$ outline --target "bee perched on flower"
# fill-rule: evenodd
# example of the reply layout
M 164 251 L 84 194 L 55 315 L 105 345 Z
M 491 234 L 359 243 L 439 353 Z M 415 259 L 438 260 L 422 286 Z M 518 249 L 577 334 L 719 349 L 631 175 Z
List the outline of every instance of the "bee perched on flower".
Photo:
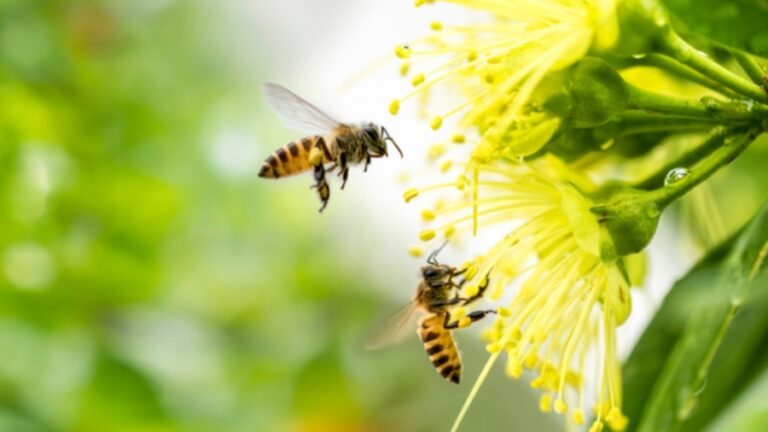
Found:
M 726 68 L 676 34 L 664 5 L 653 0 L 537 1 L 513 0 L 451 1 L 486 14 L 486 21 L 457 24 L 432 23 L 429 35 L 396 47 L 395 54 L 403 61 L 402 74 L 409 76 L 413 89 L 390 103 L 390 112 L 396 116 L 405 102 L 417 96 L 431 116 L 429 123 L 434 131 L 451 124 L 454 142 L 471 146 L 468 158 L 459 164 L 448 158 L 440 170 L 451 176 L 448 182 L 405 190 L 406 203 L 441 190 L 448 193 L 420 213 L 429 226 L 419 236 L 426 243 L 439 236 L 449 238 L 485 236 L 484 228 L 494 224 L 492 247 L 465 263 L 463 297 L 472 297 L 487 283 L 486 300 L 494 302 L 500 316 L 483 334 L 491 356 L 453 426 L 456 430 L 491 366 L 504 355 L 507 375 L 519 379 L 527 369 L 535 373 L 531 386 L 541 391 L 540 410 L 567 414 L 576 426 L 591 422 L 590 431 L 627 429 L 635 421 L 651 430 L 670 420 L 657 407 L 677 404 L 660 389 L 654 417 L 638 418 L 644 402 L 633 402 L 631 414 L 623 409 L 622 371 L 617 349 L 617 329 L 628 320 L 632 307 L 630 288 L 642 280 L 644 251 L 653 238 L 663 211 L 738 157 L 768 128 L 768 74 L 757 58 L 736 46 L 729 54 L 742 72 Z M 635 70 L 638 66 L 696 91 L 660 93 Z M 656 152 L 667 159 L 654 158 L 654 150 L 668 149 L 678 142 L 691 143 L 682 151 Z M 624 168 L 630 164 L 651 167 L 641 177 Z M 431 156 L 451 158 L 451 152 L 439 151 Z M 428 102 L 439 97 L 439 112 Z M 416 1 L 417 6 L 437 1 Z

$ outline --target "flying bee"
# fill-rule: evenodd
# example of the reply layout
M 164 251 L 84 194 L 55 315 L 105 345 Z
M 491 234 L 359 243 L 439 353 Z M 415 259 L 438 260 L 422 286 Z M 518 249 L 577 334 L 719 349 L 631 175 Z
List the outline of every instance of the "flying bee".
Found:
M 423 316 L 418 322 L 418 333 L 431 362 L 438 373 L 445 379 L 458 384 L 461 378 L 461 362 L 460 355 L 450 330 L 470 325 L 496 310 L 479 310 L 469 313 L 461 320 L 453 320 L 449 308 L 456 305 L 467 305 L 482 297 L 488 285 L 487 278 L 474 296 L 466 298 L 459 297 L 459 291 L 467 280 L 463 279 L 457 284 L 453 279 L 467 271 L 437 262 L 437 256 L 447 242 L 433 252 L 428 256 L 427 265 L 422 267 L 420 271 L 421 279 L 412 302 L 403 309 L 373 329 L 365 344 L 366 349 L 378 349 L 400 342 L 411 332 L 421 311 Z
M 283 121 L 290 127 L 312 134 L 290 143 L 278 149 L 265 160 L 259 172 L 259 177 L 270 178 L 279 178 L 297 174 L 313 169 L 315 184 L 311 187 L 316 188 L 322 204 L 320 212 L 326 207 L 330 196 L 330 189 L 324 175 L 337 169 L 342 181 L 342 191 L 348 178 L 349 165 L 364 163 L 364 173 L 372 159 L 387 156 L 387 141 L 392 142 L 402 158 L 402 152 L 385 128 L 372 123 L 353 125 L 338 122 L 315 106 L 284 87 L 274 84 L 265 84 L 264 89 L 268 103 Z

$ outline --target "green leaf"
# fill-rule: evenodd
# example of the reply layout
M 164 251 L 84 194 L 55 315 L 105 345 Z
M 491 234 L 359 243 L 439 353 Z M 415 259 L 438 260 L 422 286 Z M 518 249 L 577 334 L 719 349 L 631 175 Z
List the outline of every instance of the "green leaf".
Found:
M 675 29 L 682 33 L 691 33 L 704 36 L 716 42 L 762 56 L 768 56 L 768 2 L 760 0 L 662 0 L 672 17 Z
M 721 250 L 713 253 L 673 287 L 656 316 L 635 348 L 624 369 L 627 399 L 623 410 L 631 420 L 630 429 L 642 431 L 697 430 L 706 425 L 733 396 L 732 392 L 743 386 L 743 374 L 752 370 L 754 359 L 763 355 L 760 342 L 768 333 L 768 320 L 759 311 L 764 310 L 766 294 L 749 289 L 759 283 L 751 283 L 764 264 L 768 245 L 768 206 L 766 206 L 738 236 L 725 257 Z

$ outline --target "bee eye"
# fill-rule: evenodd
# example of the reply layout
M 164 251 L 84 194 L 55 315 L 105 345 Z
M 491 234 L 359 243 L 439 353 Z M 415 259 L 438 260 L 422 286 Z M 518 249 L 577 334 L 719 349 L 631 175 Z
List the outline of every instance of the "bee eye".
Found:
M 423 277 L 429 280 L 441 277 L 442 273 L 442 271 L 438 269 L 434 268 L 428 268 L 423 271 Z
M 366 127 L 364 130 L 367 136 L 373 141 L 377 141 L 378 139 L 378 133 L 375 128 L 371 127 Z

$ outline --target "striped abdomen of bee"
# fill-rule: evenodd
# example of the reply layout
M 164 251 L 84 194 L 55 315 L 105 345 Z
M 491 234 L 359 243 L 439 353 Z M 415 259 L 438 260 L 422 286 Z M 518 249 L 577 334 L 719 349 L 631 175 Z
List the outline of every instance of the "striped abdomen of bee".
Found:
M 460 382 L 461 374 L 461 363 L 460 356 L 450 331 L 444 327 L 445 318 L 444 314 L 433 314 L 422 319 L 419 328 L 419 334 L 430 360 L 437 371 L 443 378 L 457 384 Z
M 314 147 L 322 152 L 323 164 L 328 163 L 334 160 L 332 152 L 329 148 L 324 137 L 320 135 L 316 135 L 303 138 L 290 143 L 278 149 L 265 160 L 259 172 L 259 177 L 268 178 L 279 178 L 298 174 L 314 168 L 310 161 L 310 155 Z

